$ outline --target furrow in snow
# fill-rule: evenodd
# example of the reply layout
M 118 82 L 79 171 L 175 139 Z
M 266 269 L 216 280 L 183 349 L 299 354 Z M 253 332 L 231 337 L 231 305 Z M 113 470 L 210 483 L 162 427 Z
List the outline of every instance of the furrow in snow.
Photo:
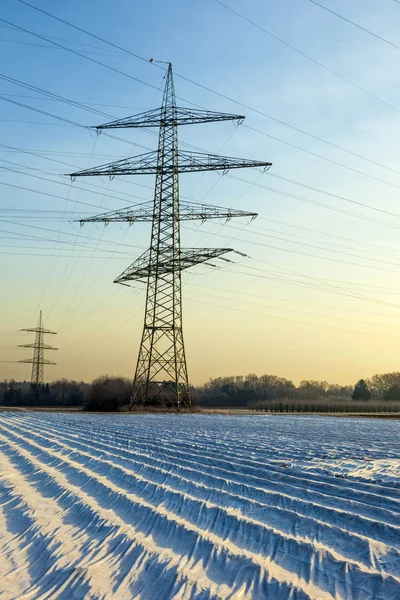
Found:
M 374 535 L 377 540 L 400 548 L 400 538 L 398 524 L 399 520 L 393 512 L 382 508 L 378 515 L 376 509 L 371 510 L 353 499 L 348 504 L 331 498 L 329 494 L 323 494 L 306 490 L 301 494 L 290 485 L 288 486 L 281 480 L 277 482 L 252 478 L 242 477 L 236 473 L 231 473 L 214 465 L 196 463 L 193 469 L 193 461 L 181 458 L 178 462 L 169 460 L 169 464 L 176 469 L 187 468 L 196 481 L 202 473 L 206 481 L 213 478 L 218 482 L 218 486 L 236 491 L 240 495 L 244 495 L 255 501 L 297 512 L 305 516 L 315 517 L 332 525 L 339 525 L 350 533 L 358 533 L 363 534 L 371 529 L 371 520 L 374 524 Z M 139 455 L 144 456 L 155 463 L 154 453 L 145 454 L 137 449 L 130 449 L 126 451 L 120 447 L 120 453 L 128 458 Z M 52 447 L 49 440 L 47 446 Z
M 101 464 L 106 464 L 113 470 L 116 464 L 125 475 L 130 475 L 147 484 L 156 484 L 160 488 L 176 494 L 184 494 L 191 499 L 204 501 L 215 508 L 220 507 L 229 514 L 234 514 L 238 520 L 251 523 L 286 539 L 296 539 L 320 551 L 329 553 L 338 560 L 347 562 L 350 567 L 355 565 L 367 572 L 374 573 L 380 571 L 397 576 L 397 570 L 393 565 L 400 561 L 400 553 L 387 545 L 382 544 L 364 536 L 357 536 L 350 534 L 338 527 L 329 526 L 306 517 L 296 519 L 296 535 L 293 534 L 293 513 L 286 514 L 282 509 L 277 510 L 273 507 L 262 507 L 244 498 L 194 481 L 169 472 L 166 468 L 156 468 L 132 459 L 128 462 L 115 455 L 109 456 L 109 452 L 97 449 L 96 458 L 101 458 Z M 93 461 L 93 454 L 87 451 L 89 446 L 73 439 L 68 446 L 64 441 L 72 439 L 67 434 L 63 434 L 61 443 L 58 438 L 54 438 L 51 447 L 63 451 L 71 452 L 79 451 L 79 455 Z M 46 438 L 36 432 L 35 436 L 47 442 Z M 354 555 L 349 556 L 349 548 Z
M 85 491 L 90 489 L 90 495 L 96 494 L 96 499 L 105 500 L 107 505 L 115 510 L 119 509 L 125 515 L 133 510 L 135 514 L 134 525 L 140 520 L 140 525 L 150 530 L 153 537 L 159 537 L 165 543 L 166 536 L 180 537 L 180 544 L 189 543 L 189 548 L 200 548 L 204 551 L 208 545 L 206 556 L 208 560 L 207 565 L 212 570 L 217 566 L 212 564 L 211 557 L 221 554 L 229 556 L 230 572 L 238 560 L 247 562 L 261 575 L 260 579 L 264 582 L 271 578 L 279 582 L 281 586 L 289 586 L 302 591 L 311 598 L 320 600 L 334 598 L 330 593 L 293 572 L 288 571 L 269 558 L 265 558 L 248 550 L 239 547 L 228 539 L 223 539 L 214 533 L 202 529 L 180 516 L 173 513 L 162 504 L 154 506 L 149 502 L 133 493 L 126 493 L 104 476 L 96 475 L 89 469 L 71 459 L 61 455 L 55 451 L 45 450 L 47 454 L 67 465 L 63 470 L 68 480 L 73 479 L 80 480 L 80 487 L 84 486 Z M 32 441 L 28 444 L 21 436 L 14 434 L 18 441 L 18 445 L 9 439 L 8 442 L 13 450 L 22 454 L 34 463 L 48 473 L 49 469 L 53 469 L 53 477 L 56 482 L 60 482 L 59 470 L 42 463 L 29 452 L 22 448 L 35 446 L 43 456 L 43 449 Z M 225 569 L 228 564 L 224 558 Z

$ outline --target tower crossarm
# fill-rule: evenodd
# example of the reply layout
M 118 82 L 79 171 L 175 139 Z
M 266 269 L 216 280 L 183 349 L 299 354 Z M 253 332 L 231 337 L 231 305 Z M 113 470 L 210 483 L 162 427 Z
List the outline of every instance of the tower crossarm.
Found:
M 93 168 L 80 171 L 69 174 L 72 179 L 83 176 L 103 176 L 101 175 L 112 177 L 119 175 L 144 174 L 152 174 L 157 173 L 157 151 L 146 153 L 125 159 L 120 160 Z
M 37 360 L 34 358 L 29 358 L 31 359 L 26 359 L 18 361 L 20 363 L 27 363 L 37 365 L 37 364 L 42 365 L 46 364 L 47 365 L 56 365 L 57 363 L 50 361 L 46 359 L 41 360 Z M 34 383 L 36 382 L 31 382 Z
M 43 343 L 41 346 L 43 349 L 44 350 L 58 350 L 58 348 L 53 347 L 49 345 Z M 36 348 L 36 343 L 32 343 L 30 344 L 23 344 L 16 346 L 19 347 L 32 348 Z
M 70 174 L 71 178 L 83 176 L 98 176 L 102 175 L 107 176 L 151 174 L 167 175 L 173 173 L 178 173 L 221 170 L 226 172 L 232 169 L 243 168 L 251 168 L 258 167 L 268 170 L 273 163 L 265 161 L 259 161 L 221 156 L 217 155 L 204 153 L 179 151 L 177 154 L 177 165 L 173 162 L 166 161 L 164 162 L 157 161 L 157 152 L 151 152 L 92 168 Z
M 150 252 L 146 251 L 119 276 L 114 281 L 114 283 L 123 283 L 127 281 L 139 280 L 144 280 L 151 276 L 161 277 L 164 275 L 169 275 L 177 271 L 180 271 L 205 262 L 211 259 L 216 259 L 221 258 L 224 254 L 235 251 L 231 248 L 211 249 L 181 249 L 178 260 L 175 260 L 169 253 L 164 255 L 161 254 L 157 261 L 150 261 Z
M 75 220 L 82 225 L 87 222 L 104 222 L 106 225 L 111 222 L 126 222 L 130 223 L 139 222 L 152 222 L 154 215 L 154 207 L 153 202 L 144 202 L 121 209 L 107 212 L 102 214 L 89 217 L 83 219 Z
M 221 170 L 226 172 L 232 169 L 258 167 L 268 171 L 272 163 L 264 161 L 256 161 L 252 160 L 228 157 L 205 153 L 180 151 L 178 155 L 178 169 L 180 173 L 191 172 Z
M 178 107 L 174 107 L 174 111 L 169 106 L 166 111 L 161 108 L 155 109 L 124 118 L 115 120 L 95 127 L 98 132 L 104 129 L 129 128 L 147 128 L 164 126 L 166 127 L 171 126 L 235 120 L 240 123 L 244 120 L 244 116 L 240 115 L 197 109 Z
M 209 219 L 214 219 L 229 220 L 235 217 L 243 217 L 253 220 L 257 215 L 257 213 L 208 205 L 196 202 L 181 202 L 180 206 L 179 217 L 179 221 L 198 220 L 205 221 Z M 117 210 L 79 220 L 81 225 L 87 222 L 102 222 L 106 224 L 113 222 L 126 222 L 130 223 L 139 222 L 151 222 L 154 218 L 154 206 L 152 201 L 128 207 L 124 209 Z M 171 217 L 161 216 L 161 221 L 166 220 Z
M 231 220 L 231 218 L 242 217 L 252 220 L 258 216 L 258 214 L 254 212 L 245 211 L 210 205 L 194 202 L 181 202 L 179 217 L 180 221 L 197 220 L 205 221 L 211 219 Z
M 19 330 L 22 331 L 31 332 L 48 334 L 55 335 L 57 335 L 57 332 L 51 331 L 47 329 L 41 327 L 38 327 L 34 328 L 26 328 Z

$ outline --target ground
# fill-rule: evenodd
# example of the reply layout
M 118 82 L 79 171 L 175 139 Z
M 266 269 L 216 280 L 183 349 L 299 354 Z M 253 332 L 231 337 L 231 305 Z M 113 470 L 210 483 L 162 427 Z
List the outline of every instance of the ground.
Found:
M 0 600 L 23 598 L 94 598 L 157 600 L 263 599 L 284 600 L 394 600 L 400 597 L 400 421 L 313 416 L 145 415 L 106 415 L 4 412 L 0 416 L 0 564 Z

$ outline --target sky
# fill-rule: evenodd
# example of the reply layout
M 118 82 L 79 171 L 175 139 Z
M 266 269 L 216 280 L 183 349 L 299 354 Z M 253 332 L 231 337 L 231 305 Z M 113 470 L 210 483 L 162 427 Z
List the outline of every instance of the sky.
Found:
M 384 39 L 379 39 L 308 0 L 248 0 L 161 1 L 49 0 L 15 0 L 4 5 L 0 21 L 0 41 L 3 59 L 0 71 L 0 274 L 1 278 L 0 345 L 0 378 L 30 379 L 30 365 L 16 362 L 31 357 L 31 349 L 16 346 L 35 341 L 23 328 L 35 326 L 41 308 L 45 327 L 57 333 L 46 341 L 59 349 L 45 355 L 58 365 L 46 368 L 45 380 L 65 377 L 88 381 L 102 374 L 133 376 L 143 324 L 145 285 L 137 284 L 131 289 L 112 283 L 150 244 L 150 224 L 79 225 L 79 219 L 153 199 L 154 178 L 146 175 L 109 180 L 101 177 L 70 180 L 69 173 L 156 149 L 157 138 L 154 130 L 118 130 L 116 140 L 85 128 L 160 106 L 165 73 L 149 59 L 172 62 L 179 105 L 245 115 L 244 124 L 214 123 L 179 128 L 179 141 L 212 153 L 273 162 L 267 174 L 255 169 L 180 175 L 181 198 L 257 212 L 257 219 L 181 224 L 182 247 L 231 247 L 246 255 L 231 254 L 232 263 L 220 263 L 218 269 L 202 265 L 183 273 L 184 334 L 189 376 L 194 385 L 219 376 L 273 373 L 297 381 L 314 378 L 348 385 L 377 373 L 397 371 L 400 333 L 400 228 L 398 145 L 400 130 L 400 47 L 395 48 L 400 22 L 400 5 L 393 0 L 371 1 L 320 0 L 321 4 Z M 134 53 L 138 58 L 36 10 L 33 6 Z

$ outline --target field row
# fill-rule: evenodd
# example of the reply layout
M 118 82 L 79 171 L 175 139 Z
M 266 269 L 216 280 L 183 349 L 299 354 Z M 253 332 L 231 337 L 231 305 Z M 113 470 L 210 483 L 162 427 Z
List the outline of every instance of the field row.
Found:
M 393 600 L 400 596 L 400 488 L 396 469 L 387 478 L 383 469 L 369 472 L 370 480 L 349 476 L 343 465 L 367 460 L 369 465 L 388 460 L 395 464 L 399 449 L 393 442 L 396 424 L 391 422 L 293 417 L 265 417 L 189 416 L 21 414 L 2 414 L 0 422 L 0 579 L 7 583 L 2 599 L 21 598 L 25 593 L 34 598 L 113 598 L 168 599 L 261 598 L 330 600 L 334 599 Z

